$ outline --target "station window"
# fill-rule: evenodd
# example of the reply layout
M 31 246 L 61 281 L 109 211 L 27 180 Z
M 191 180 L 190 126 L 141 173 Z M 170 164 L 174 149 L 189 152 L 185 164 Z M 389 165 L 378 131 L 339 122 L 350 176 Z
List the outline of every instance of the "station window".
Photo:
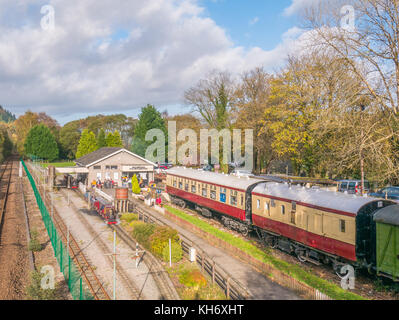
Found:
M 107 165 L 106 167 L 106 171 L 107 170 L 111 169 L 111 166 Z
M 96 170 L 101 170 L 101 166 L 94 166 L 93 169 Z
M 211 190 L 210 194 L 210 198 L 213 200 L 216 200 L 216 191 L 212 190 Z
M 111 170 L 117 170 L 118 168 L 118 166 L 111 166 Z
M 281 205 L 281 212 L 284 216 L 285 214 L 285 206 L 283 205 Z
M 340 220 L 340 231 L 343 233 L 347 232 L 346 231 L 346 221 L 344 220 Z

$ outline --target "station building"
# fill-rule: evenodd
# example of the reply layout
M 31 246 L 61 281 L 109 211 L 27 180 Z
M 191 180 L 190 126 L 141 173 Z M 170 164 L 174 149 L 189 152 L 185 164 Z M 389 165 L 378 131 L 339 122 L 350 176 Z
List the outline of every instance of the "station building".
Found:
M 140 181 L 141 177 L 146 184 L 154 180 L 154 171 L 156 164 L 133 153 L 126 149 L 118 147 L 105 147 L 97 150 L 80 158 L 75 160 L 77 170 L 74 172 L 79 172 L 78 175 L 86 181 L 86 184 L 90 185 L 93 180 L 104 182 L 108 180 L 112 180 L 118 184 L 118 186 L 123 186 L 123 178 L 126 177 L 130 180 L 130 179 L 135 173 Z

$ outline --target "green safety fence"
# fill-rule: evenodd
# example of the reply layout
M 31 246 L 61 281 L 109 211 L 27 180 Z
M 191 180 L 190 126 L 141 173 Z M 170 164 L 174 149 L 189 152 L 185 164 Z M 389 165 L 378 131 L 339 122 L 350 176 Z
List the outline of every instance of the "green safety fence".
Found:
M 41 196 L 34 180 L 26 165 L 22 159 L 21 161 L 35 195 L 36 201 L 41 213 L 41 215 L 47 231 L 58 262 L 61 270 L 67 283 L 73 299 L 78 300 L 93 300 L 94 298 L 90 292 L 85 287 L 80 273 L 68 252 L 60 237 L 49 213 Z

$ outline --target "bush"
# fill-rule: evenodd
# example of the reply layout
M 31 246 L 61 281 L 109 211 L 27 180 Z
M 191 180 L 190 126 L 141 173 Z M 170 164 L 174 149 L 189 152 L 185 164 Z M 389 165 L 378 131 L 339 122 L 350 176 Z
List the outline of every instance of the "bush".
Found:
M 125 223 L 129 224 L 134 221 L 138 221 L 138 217 L 137 214 L 131 213 L 125 213 L 127 214 L 123 214 L 120 219 L 124 222 L 127 222 Z
M 172 242 L 179 243 L 180 240 L 177 231 L 171 228 L 166 226 L 161 226 L 163 227 L 157 227 L 154 232 L 149 239 L 151 247 L 151 251 L 156 255 L 161 258 L 163 255 L 163 251 L 165 247 L 168 247 L 170 238 Z
M 136 174 L 132 177 L 131 183 L 132 185 L 132 192 L 135 194 L 140 194 L 141 192 L 141 191 L 138 180 Z
M 180 243 L 176 242 L 172 242 L 172 263 L 180 262 L 183 257 L 183 251 L 181 246 Z M 168 245 L 164 247 L 162 253 L 162 257 L 163 261 L 168 262 L 169 262 L 170 257 L 169 254 L 169 243 Z
M 194 269 L 187 269 L 183 270 L 179 276 L 179 282 L 188 287 L 201 288 L 205 287 L 207 284 L 207 282 L 205 278 L 202 274 L 197 268 L 192 268 Z
M 42 246 L 38 239 L 37 240 L 38 234 L 39 233 L 35 230 L 32 230 L 31 233 L 31 240 L 29 241 L 28 248 L 29 251 L 37 252 L 42 250 Z
M 152 224 L 147 224 L 143 222 L 133 222 L 133 237 L 147 249 L 150 250 L 151 247 L 149 239 L 153 234 L 156 228 L 156 226 Z

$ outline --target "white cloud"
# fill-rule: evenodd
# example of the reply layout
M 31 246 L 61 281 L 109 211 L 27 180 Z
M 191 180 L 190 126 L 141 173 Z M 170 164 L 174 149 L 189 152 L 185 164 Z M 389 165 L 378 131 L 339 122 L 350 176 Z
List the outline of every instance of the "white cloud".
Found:
M 283 14 L 286 16 L 291 16 L 295 14 L 301 10 L 314 4 L 320 1 L 321 0 L 292 0 L 292 2 L 290 6 L 284 9 L 284 10 Z
M 251 25 L 251 26 L 256 24 L 259 20 L 259 17 L 254 17 L 253 19 L 249 21 L 249 25 Z
M 290 30 L 283 38 L 281 44 L 271 51 L 266 51 L 259 48 L 246 48 L 234 46 L 223 29 L 211 19 L 203 15 L 203 8 L 198 5 L 197 0 L 129 0 L 87 0 L 83 1 L 41 0 L 1 0 L 0 25 L 0 103 L 18 114 L 29 108 L 35 111 L 45 111 L 59 118 L 64 114 L 118 111 L 141 107 L 147 103 L 163 106 L 181 103 L 184 90 L 195 83 L 212 69 L 225 69 L 237 73 L 261 65 L 271 69 L 283 62 L 287 52 L 293 49 L 298 30 Z M 55 30 L 51 32 L 43 31 L 40 27 L 40 7 L 46 3 L 55 7 Z

